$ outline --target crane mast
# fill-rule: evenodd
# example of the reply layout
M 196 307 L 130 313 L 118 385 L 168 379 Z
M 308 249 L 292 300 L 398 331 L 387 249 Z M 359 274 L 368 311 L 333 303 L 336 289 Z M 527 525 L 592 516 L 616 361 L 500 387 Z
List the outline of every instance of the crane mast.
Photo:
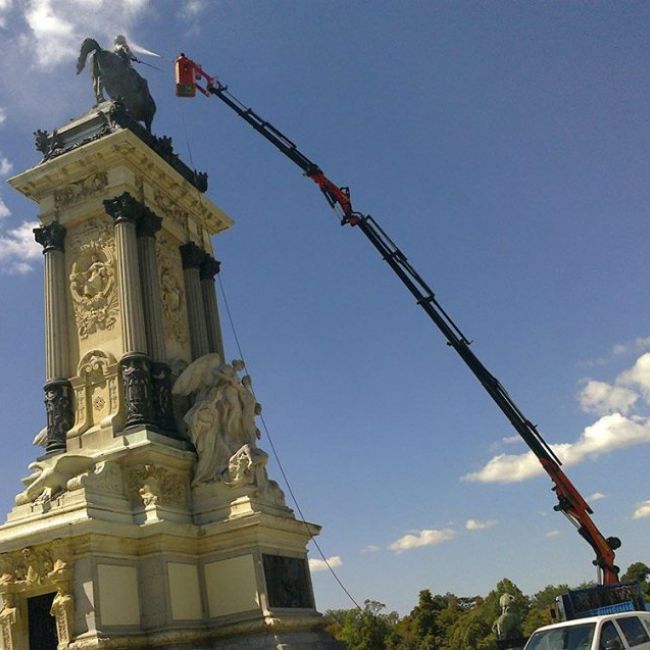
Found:
M 592 509 L 562 470 L 560 461 L 533 424 L 525 416 L 496 377 L 491 374 L 470 348 L 470 342 L 436 299 L 435 293 L 413 267 L 404 254 L 371 216 L 354 210 L 351 201 L 349 188 L 337 185 L 326 176 L 319 166 L 302 153 L 294 143 L 280 131 L 234 97 L 216 77 L 209 75 L 197 64 L 182 53 L 176 61 L 176 81 L 177 95 L 181 97 L 194 97 L 197 90 L 207 96 L 216 96 L 301 169 L 305 175 L 317 184 L 330 206 L 339 213 L 341 225 L 349 225 L 361 231 L 414 297 L 417 303 L 442 333 L 451 347 L 455 350 L 529 447 L 553 482 L 558 502 L 553 508 L 564 514 L 593 549 L 596 556 L 594 563 L 599 569 L 602 585 L 617 585 L 619 569 L 614 563 L 615 551 L 621 545 L 617 537 L 605 538 L 591 518 Z

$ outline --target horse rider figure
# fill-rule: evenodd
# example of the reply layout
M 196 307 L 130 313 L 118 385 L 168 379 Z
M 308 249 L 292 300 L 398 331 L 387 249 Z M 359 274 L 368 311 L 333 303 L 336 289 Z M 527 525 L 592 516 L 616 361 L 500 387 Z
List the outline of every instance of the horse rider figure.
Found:
M 119 34 L 114 40 L 114 45 L 113 52 L 119 56 L 123 60 L 126 65 L 131 66 L 131 62 L 134 61 L 138 62 L 138 59 L 134 55 L 131 50 L 124 35 Z

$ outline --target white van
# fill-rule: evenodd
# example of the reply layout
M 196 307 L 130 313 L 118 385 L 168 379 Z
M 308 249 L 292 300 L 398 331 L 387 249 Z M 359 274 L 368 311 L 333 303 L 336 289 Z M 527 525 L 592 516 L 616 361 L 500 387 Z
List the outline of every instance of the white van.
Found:
M 539 628 L 532 635 L 523 650 L 650 650 L 650 612 L 629 611 L 615 614 L 605 615 L 576 619 Z

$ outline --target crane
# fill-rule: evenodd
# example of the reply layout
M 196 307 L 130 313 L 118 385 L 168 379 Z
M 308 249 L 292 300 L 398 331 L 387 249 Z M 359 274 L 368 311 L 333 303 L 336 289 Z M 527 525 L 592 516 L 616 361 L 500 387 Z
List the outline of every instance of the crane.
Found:
M 605 586 L 618 585 L 619 568 L 614 564 L 615 552 L 622 544 L 617 537 L 604 537 L 591 517 L 592 509 L 562 469 L 560 460 L 532 422 L 522 412 L 496 377 L 492 375 L 470 348 L 470 342 L 437 300 L 434 292 L 409 262 L 406 256 L 391 239 L 371 215 L 353 209 L 349 188 L 335 183 L 328 178 L 320 167 L 301 152 L 287 136 L 234 97 L 218 78 L 205 72 L 200 65 L 181 53 L 175 62 L 176 94 L 180 97 L 194 97 L 198 91 L 207 97 L 217 97 L 301 169 L 306 176 L 316 183 L 330 206 L 339 214 L 341 226 L 348 225 L 360 231 L 374 247 L 412 295 L 420 306 L 465 363 L 535 455 L 553 483 L 557 499 L 554 509 L 564 514 L 594 551 L 596 557 L 593 563 L 598 567 L 600 583 Z

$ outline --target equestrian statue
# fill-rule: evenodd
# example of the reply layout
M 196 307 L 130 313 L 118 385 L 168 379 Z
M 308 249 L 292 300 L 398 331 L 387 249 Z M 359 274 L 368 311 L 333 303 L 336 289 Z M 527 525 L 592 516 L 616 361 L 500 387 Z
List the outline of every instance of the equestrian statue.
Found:
M 90 71 L 97 104 L 106 101 L 103 93 L 106 92 L 112 100 L 121 102 L 132 118 L 145 124 L 147 131 L 151 132 L 151 125 L 156 109 L 156 105 L 149 91 L 147 82 L 132 66 L 132 61 L 138 61 L 132 52 L 124 36 L 119 34 L 115 39 L 113 51 L 102 49 L 94 39 L 87 38 L 83 41 L 77 63 L 77 75 L 83 69 L 89 54 L 93 53 Z

